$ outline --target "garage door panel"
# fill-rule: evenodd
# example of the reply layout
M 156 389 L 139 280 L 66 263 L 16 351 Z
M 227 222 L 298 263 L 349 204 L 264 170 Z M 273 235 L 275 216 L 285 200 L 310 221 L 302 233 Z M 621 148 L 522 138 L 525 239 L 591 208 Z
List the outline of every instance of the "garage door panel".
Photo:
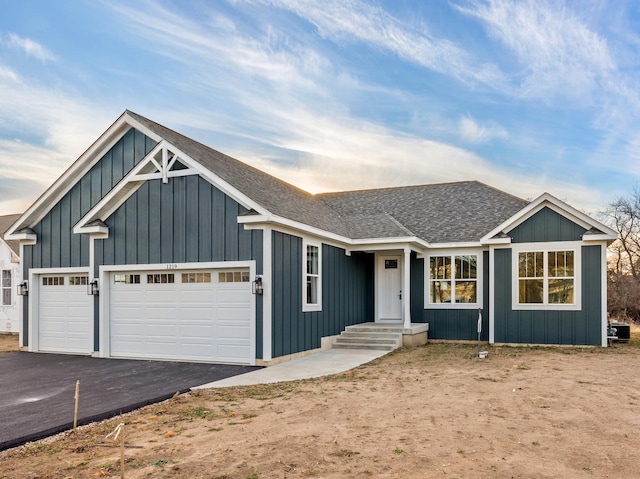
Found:
M 202 338 L 203 341 L 209 342 L 211 338 L 215 338 L 215 329 L 212 325 L 208 324 L 180 324 L 180 336 L 186 340 L 192 340 L 192 338 Z
M 93 344 L 91 339 L 92 301 L 93 297 L 87 294 L 86 285 L 77 285 L 71 284 L 70 277 L 86 277 L 86 273 L 56 273 L 40 275 L 38 283 L 39 292 L 38 305 L 38 347 L 39 351 L 81 353 L 91 353 Z
M 181 317 L 184 318 L 186 317 L 195 322 L 211 322 L 214 316 L 213 315 L 210 307 L 199 306 L 197 307 L 181 307 Z
M 221 345 L 218 349 L 217 353 L 219 357 L 223 360 L 231 362 L 242 362 L 242 358 L 246 358 L 250 353 L 250 347 L 240 347 L 236 345 Z
M 141 280 L 139 284 L 117 284 L 111 291 L 111 355 L 119 357 L 136 357 L 168 359 L 218 361 L 248 363 L 252 360 L 252 336 L 250 303 L 253 299 L 249 282 L 241 280 L 249 277 L 247 269 L 243 275 L 234 270 L 233 274 L 223 273 L 228 283 L 218 283 L 218 271 L 173 271 L 173 283 L 158 283 L 157 273 L 140 273 Z M 141 335 L 138 341 L 124 341 L 131 334 Z M 139 328 L 133 327 L 131 323 L 139 323 Z
M 112 338 L 122 338 L 134 336 L 138 336 L 143 337 L 146 328 L 144 324 L 139 321 L 134 322 L 132 321 L 119 321 L 117 324 L 117 333 L 112 333 Z
M 229 308 L 218 308 L 218 316 L 219 320 L 223 321 L 246 322 L 250 322 L 246 319 L 249 314 L 249 308 L 242 309 L 238 308 L 237 309 Z

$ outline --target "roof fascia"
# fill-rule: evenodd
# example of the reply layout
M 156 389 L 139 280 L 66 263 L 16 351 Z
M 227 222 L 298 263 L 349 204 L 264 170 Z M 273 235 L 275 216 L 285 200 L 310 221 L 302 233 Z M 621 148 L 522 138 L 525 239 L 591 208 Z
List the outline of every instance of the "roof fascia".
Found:
M 533 216 L 545 207 L 549 207 L 552 210 L 588 230 L 593 227 L 597 228 L 610 239 L 617 239 L 617 234 L 610 228 L 591 217 L 583 213 L 548 193 L 544 193 L 507 220 L 480 239 L 483 244 L 506 244 L 506 241 L 496 242 L 494 236 L 500 233 L 506 233 L 512 230 Z
M 104 221 L 119 208 L 149 179 L 161 179 L 163 174 L 141 174 L 140 172 L 151 163 L 157 166 L 154 157 L 163 150 L 169 150 L 186 166 L 191 170 L 191 174 L 197 174 L 201 176 L 214 186 L 248 209 L 253 209 L 261 213 L 266 213 L 266 210 L 238 190 L 203 166 L 198 162 L 162 138 L 155 147 L 106 195 L 74 226 L 73 233 L 104 233 L 109 231 L 103 227 L 88 226 L 92 221 L 99 220 Z M 185 176 L 184 170 L 177 170 L 173 176 Z
M 484 246 L 482 242 L 478 241 L 476 242 L 462 242 L 440 243 L 434 243 L 430 244 L 429 249 L 459 249 L 463 248 L 467 249 L 472 248 L 480 248 Z
M 251 215 L 247 216 L 238 216 L 237 220 L 239 224 L 244 224 L 245 229 L 261 229 L 267 225 L 278 230 L 285 232 L 291 231 L 300 235 L 300 233 L 317 237 L 325 240 L 326 243 L 333 242 L 351 251 L 356 251 L 366 249 L 389 249 L 389 245 L 396 249 L 401 249 L 410 244 L 423 248 L 428 248 L 429 244 L 423 240 L 415 236 L 384 238 L 374 238 L 354 239 L 333 233 L 292 220 L 274 215 Z
M 15 232 L 27 227 L 32 227 L 40 221 L 71 189 L 115 144 L 131 127 L 138 129 L 156 141 L 161 140 L 156 134 L 150 131 L 133 118 L 125 111 L 95 142 L 70 165 L 67 169 L 23 214 L 7 232 L 11 239 L 18 239 L 13 237 Z

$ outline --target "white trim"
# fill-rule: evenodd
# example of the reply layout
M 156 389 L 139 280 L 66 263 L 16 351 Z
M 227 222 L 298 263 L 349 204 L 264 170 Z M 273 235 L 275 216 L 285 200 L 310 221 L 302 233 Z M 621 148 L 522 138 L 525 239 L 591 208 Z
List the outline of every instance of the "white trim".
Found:
M 273 286 L 272 259 L 272 229 L 266 226 L 263 230 L 263 264 L 262 268 L 263 274 L 263 293 L 262 297 L 263 305 L 263 349 L 262 358 L 265 362 L 272 360 L 272 308 Z
M 547 207 L 564 217 L 584 228 L 588 230 L 593 227 L 603 232 L 604 237 L 598 238 L 614 241 L 617 237 L 617 233 L 607 226 L 592 218 L 553 196 L 548 193 L 544 193 L 537 198 L 524 208 L 480 239 L 482 243 L 489 243 L 497 241 L 493 237 L 500 233 L 507 233 L 533 216 L 545 207 Z
M 255 215 L 246 215 L 237 217 L 238 223 L 244 224 L 245 229 L 259 229 L 267 225 L 271 226 L 276 230 L 302 237 L 306 234 L 315 237 L 321 238 L 324 243 L 334 245 L 350 251 L 379 250 L 402 249 L 407 245 L 414 245 L 414 249 L 425 249 L 430 247 L 429 243 L 416 236 L 385 238 L 376 238 L 354 239 L 330 232 L 292 220 L 275 215 L 270 215 L 257 214 Z M 330 244 L 332 240 L 335 244 Z
M 250 278 L 256 278 L 256 260 L 247 261 L 232 261 L 189 263 L 168 263 L 113 265 L 101 265 L 99 269 L 100 293 L 99 307 L 100 313 L 99 324 L 100 338 L 99 357 L 110 358 L 110 275 L 114 272 L 158 271 L 181 272 L 185 270 L 204 269 L 229 269 L 238 268 L 249 269 Z M 255 365 L 256 361 L 256 303 L 255 299 L 250 302 L 251 333 L 250 344 L 251 352 L 250 365 Z
M 607 276 L 607 243 L 606 241 L 601 244 L 601 283 L 600 287 L 601 291 L 601 316 L 602 320 L 601 333 L 601 344 L 604 348 L 608 346 L 607 334 L 608 312 L 608 299 Z
M 469 249 L 474 248 L 474 249 L 479 248 L 483 248 L 484 244 L 478 241 L 476 242 L 471 242 L 449 243 L 435 243 L 429 244 L 428 248 L 431 250 L 436 249 L 454 249 L 465 248 Z M 486 250 L 486 248 L 483 249 Z
M 23 242 L 27 242 L 27 244 L 34 244 L 37 240 L 37 235 L 33 233 L 14 233 L 10 235 L 8 231 L 4 236 L 4 240 L 15 240 Z
M 404 328 L 409 329 L 411 328 L 411 306 L 410 297 L 411 286 L 410 271 L 411 263 L 410 259 L 411 251 L 408 247 L 404 249 L 403 264 L 402 298 L 403 300 L 403 322 Z
M 483 282 L 484 274 L 484 249 L 454 249 L 430 251 L 424 256 L 424 309 L 475 309 L 482 308 L 484 303 L 483 292 L 484 286 Z M 476 302 L 472 303 L 430 303 L 430 258 L 434 256 L 450 256 L 454 259 L 457 256 L 469 256 L 473 255 L 477 257 L 477 264 L 476 269 L 477 273 L 476 282 Z M 455 261 L 452 265 L 452 277 L 451 282 L 455 281 Z
M 495 246 L 489 246 L 489 263 L 487 266 L 489 269 L 489 297 L 488 304 L 489 312 L 488 310 L 489 320 L 489 344 L 495 344 L 495 308 L 494 304 L 495 298 Z
M 323 278 L 322 273 L 322 243 L 303 236 L 302 241 L 302 311 L 307 312 L 322 311 L 322 282 Z M 307 249 L 309 246 L 318 248 L 318 271 L 317 275 L 312 275 L 317 277 L 317 303 L 307 303 L 306 287 L 307 277 L 310 275 L 307 270 Z
M 542 310 L 565 311 L 582 311 L 582 242 L 578 241 L 562 241 L 560 242 L 549 242 L 519 243 L 511 245 L 512 261 L 512 310 Z M 574 302 L 570 304 L 564 304 L 548 303 L 548 260 L 547 253 L 551 251 L 574 251 Z M 542 252 L 544 260 L 543 263 L 543 277 L 544 281 L 543 296 L 543 303 L 539 304 L 524 304 L 519 302 L 519 283 L 518 259 L 517 255 L 522 252 Z
M 29 321 L 29 331 L 28 336 L 29 340 L 28 351 L 35 352 L 39 352 L 39 302 L 40 276 L 52 274 L 86 274 L 89 278 L 91 274 L 88 267 L 60 267 L 58 268 L 33 268 L 29 269 L 29 286 L 28 299 Z M 92 354 L 94 350 L 94 312 L 93 301 L 90 304 L 89 331 L 89 344 L 87 350 L 88 355 Z

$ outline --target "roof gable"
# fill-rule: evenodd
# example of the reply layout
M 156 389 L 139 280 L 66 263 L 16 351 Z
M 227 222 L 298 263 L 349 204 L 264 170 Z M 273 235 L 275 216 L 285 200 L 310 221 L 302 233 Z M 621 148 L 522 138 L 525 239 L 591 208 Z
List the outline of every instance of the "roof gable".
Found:
M 533 201 L 527 206 L 512 216 L 492 230 L 481 239 L 485 243 L 511 243 L 511 238 L 509 233 L 516 230 L 519 226 L 545 209 L 553 212 L 574 224 L 583 231 L 582 239 L 586 241 L 600 241 L 604 240 L 611 242 L 617 238 L 617 233 L 607 226 L 591 217 L 583 213 L 548 193 L 544 193 Z M 571 235 L 575 233 L 566 232 Z

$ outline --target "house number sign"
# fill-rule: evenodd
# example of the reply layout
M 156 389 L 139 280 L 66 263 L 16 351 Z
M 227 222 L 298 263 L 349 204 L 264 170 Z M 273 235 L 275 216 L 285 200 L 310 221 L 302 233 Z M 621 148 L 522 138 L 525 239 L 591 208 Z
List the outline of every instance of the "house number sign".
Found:
M 178 265 L 176 264 L 167 264 L 167 265 L 166 269 L 170 270 L 174 270 L 178 268 Z

